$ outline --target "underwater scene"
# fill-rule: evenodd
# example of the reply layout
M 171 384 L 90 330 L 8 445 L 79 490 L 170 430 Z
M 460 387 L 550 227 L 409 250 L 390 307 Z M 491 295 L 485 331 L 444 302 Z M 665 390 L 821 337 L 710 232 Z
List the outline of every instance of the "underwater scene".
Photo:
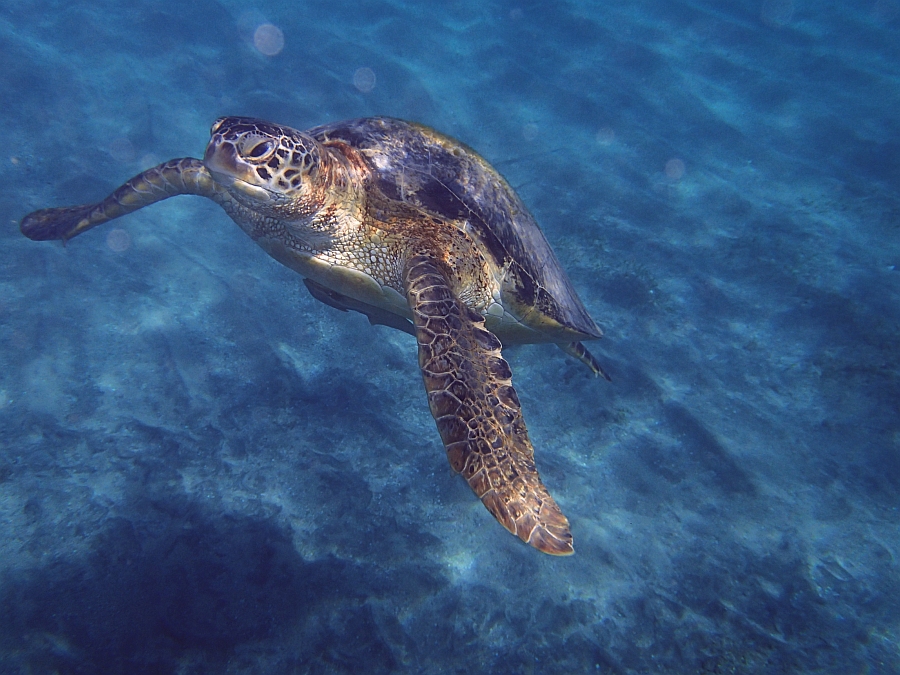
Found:
M 869 674 L 900 672 L 900 0 L 794 0 L 478 1 L 0 0 L 0 675 L 217 674 Z M 274 215 L 295 185 L 270 140 L 207 150 L 228 140 L 217 118 L 252 117 L 301 131 L 331 124 L 338 131 L 311 144 L 337 163 L 304 173 L 343 187 L 327 213 L 380 214 L 407 253 L 385 247 L 394 312 L 359 304 L 347 291 L 377 277 L 336 265 L 310 283 L 286 265 L 285 236 L 309 246 L 340 244 L 367 261 L 363 241 L 301 228 Z M 196 159 L 132 184 L 117 205 L 147 206 L 70 238 L 86 214 L 24 218 L 39 209 L 98 203 L 137 174 L 179 157 Z M 423 365 L 436 321 L 449 334 L 447 376 L 496 408 L 467 417 L 446 407 L 457 396 Z M 512 447 L 520 474 L 472 476 L 459 447 L 466 432 L 491 456 Z M 426 145 L 384 123 L 378 151 L 341 121 L 377 115 L 422 123 L 463 144 L 415 127 Z M 546 555 L 535 531 L 564 539 L 571 533 L 574 555 Z M 533 517 L 495 499 L 502 487 L 535 505 Z M 258 203 L 254 224 L 278 234 L 245 233 L 235 222 Z M 530 212 L 542 230 L 498 226 Z M 478 153 L 508 181 L 524 208 L 489 170 L 465 148 Z M 503 295 L 472 280 L 511 280 Z

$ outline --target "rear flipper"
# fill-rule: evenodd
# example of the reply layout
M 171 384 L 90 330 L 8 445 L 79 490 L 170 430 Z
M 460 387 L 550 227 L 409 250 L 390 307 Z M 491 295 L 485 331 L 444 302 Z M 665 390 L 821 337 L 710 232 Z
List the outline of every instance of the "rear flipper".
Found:
M 589 367 L 594 374 L 604 377 L 607 381 L 611 381 L 611 377 L 607 374 L 600 364 L 581 342 L 571 342 L 569 343 L 557 343 L 561 350 L 580 361 Z
M 208 197 L 220 203 L 226 192 L 217 186 L 201 161 L 193 158 L 173 159 L 133 177 L 100 203 L 68 207 L 43 209 L 27 215 L 20 224 L 21 233 L 33 240 L 67 240 L 95 226 L 125 215 L 150 204 L 181 194 L 192 194 Z
M 382 325 L 400 330 L 411 335 L 415 336 L 415 329 L 410 321 L 388 311 L 363 303 L 325 287 L 305 277 L 303 281 L 312 296 L 325 304 L 342 311 L 350 310 L 366 315 L 371 325 Z

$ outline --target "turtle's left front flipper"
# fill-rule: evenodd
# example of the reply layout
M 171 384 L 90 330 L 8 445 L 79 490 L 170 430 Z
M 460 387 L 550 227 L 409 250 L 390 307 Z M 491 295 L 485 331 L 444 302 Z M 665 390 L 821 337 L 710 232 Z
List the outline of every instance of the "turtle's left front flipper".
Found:
M 567 555 L 573 552 L 569 523 L 541 481 L 534 463 L 533 452 L 507 362 L 501 357 L 499 340 L 484 328 L 483 318 L 456 298 L 437 257 L 422 253 L 412 257 L 405 266 L 406 295 L 413 315 L 419 349 L 419 361 L 431 409 L 453 468 L 460 472 L 491 513 L 511 532 L 541 551 L 556 555 Z
M 204 196 L 218 201 L 217 196 L 222 193 L 201 161 L 193 158 L 184 158 L 169 161 L 145 171 L 131 179 L 100 203 L 69 207 L 43 209 L 32 213 L 23 218 L 20 228 L 23 234 L 33 240 L 67 240 L 93 227 L 122 216 L 141 208 L 176 195 L 189 194 Z

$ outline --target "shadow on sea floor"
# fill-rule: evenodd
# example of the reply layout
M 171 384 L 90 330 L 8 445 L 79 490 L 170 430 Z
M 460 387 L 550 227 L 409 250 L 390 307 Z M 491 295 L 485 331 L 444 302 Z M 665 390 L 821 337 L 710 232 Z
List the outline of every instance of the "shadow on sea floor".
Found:
M 1 672 L 114 673 L 224 672 L 226 667 L 252 673 L 261 665 L 247 649 L 283 640 L 279 656 L 264 659 L 281 672 L 392 672 L 403 657 L 403 634 L 396 617 L 376 602 L 391 585 L 374 565 L 328 557 L 306 561 L 296 551 L 289 531 L 272 520 L 213 512 L 184 496 L 175 493 L 132 497 L 124 510 L 130 516 L 111 518 L 91 540 L 90 553 L 84 559 L 53 560 L 38 568 L 5 574 L 0 599 Z M 438 570 L 413 561 L 402 576 L 406 597 L 435 593 L 448 584 Z

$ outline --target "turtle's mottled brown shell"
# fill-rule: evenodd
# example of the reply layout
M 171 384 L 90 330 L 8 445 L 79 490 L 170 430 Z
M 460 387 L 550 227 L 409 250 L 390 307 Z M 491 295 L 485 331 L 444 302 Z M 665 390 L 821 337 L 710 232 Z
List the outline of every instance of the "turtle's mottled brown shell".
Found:
M 483 253 L 493 258 L 498 268 L 507 270 L 502 290 L 504 306 L 516 309 L 524 322 L 547 334 L 543 341 L 558 342 L 602 337 L 602 332 L 588 313 L 535 220 L 506 180 L 471 148 L 426 126 L 390 118 L 379 117 L 350 120 L 311 129 L 305 132 L 321 141 L 338 140 L 355 148 L 366 158 L 376 187 L 389 198 L 411 204 L 449 220 L 466 220 L 473 229 Z M 573 333 L 559 336 L 556 324 Z M 529 335 L 527 342 L 542 341 L 539 336 Z

